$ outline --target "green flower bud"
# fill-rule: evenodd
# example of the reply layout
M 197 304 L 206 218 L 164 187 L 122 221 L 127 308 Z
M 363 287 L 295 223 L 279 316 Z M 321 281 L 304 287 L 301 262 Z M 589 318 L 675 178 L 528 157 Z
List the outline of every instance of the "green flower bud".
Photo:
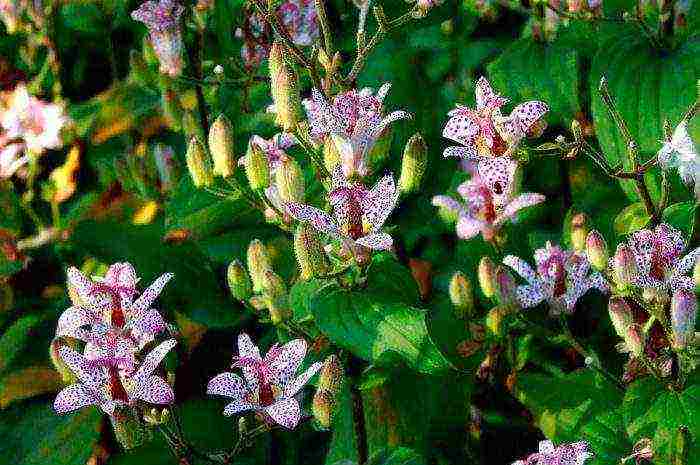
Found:
M 449 284 L 449 293 L 450 299 L 454 307 L 456 316 L 463 319 L 471 316 L 474 310 L 474 299 L 472 286 L 470 281 L 462 271 L 458 271 L 453 274 Z
M 262 292 L 263 290 L 266 272 L 271 271 L 272 267 L 265 245 L 258 239 L 251 241 L 247 250 L 247 262 L 248 270 L 253 287 L 253 292 L 257 294 Z
M 300 119 L 300 112 L 301 104 L 296 72 L 292 66 L 285 61 L 283 46 L 280 42 L 275 42 L 271 48 L 269 58 L 269 65 L 272 95 L 275 108 L 276 118 L 276 122 L 285 132 L 293 132 L 297 123 Z
M 331 138 L 326 138 L 326 139 L 323 145 L 323 156 L 324 164 L 327 170 L 332 173 L 335 169 L 341 162 L 341 157 L 336 145 Z
M 344 377 L 344 372 L 338 356 L 334 354 L 329 356 L 324 360 L 323 365 L 319 374 L 318 385 L 318 389 L 336 393 L 340 390 Z
M 609 313 L 611 320 L 616 332 L 621 338 L 625 339 L 629 327 L 633 322 L 633 317 L 631 309 L 625 300 L 619 297 L 614 297 L 610 299 L 608 306 Z
M 314 417 L 321 426 L 328 429 L 330 427 L 333 414 L 336 408 L 337 403 L 335 394 L 324 390 L 317 390 L 313 398 L 312 407 L 312 412 Z
M 607 268 L 609 256 L 606 241 L 598 231 L 594 230 L 588 234 L 586 241 L 586 251 L 588 259 L 595 270 L 603 271 Z
M 230 291 L 232 295 L 236 300 L 245 301 L 252 295 L 252 283 L 248 275 L 248 274 L 239 260 L 233 260 L 229 265 L 227 271 L 227 279 Z
M 575 215 L 571 219 L 571 238 L 572 248 L 576 251 L 581 252 L 586 249 L 586 239 L 588 232 L 588 225 L 587 227 L 588 220 L 585 214 L 580 213 Z
M 645 341 L 642 329 L 639 325 L 635 324 L 631 324 L 627 329 L 624 340 L 625 340 L 625 344 L 630 352 L 633 356 L 638 357 L 642 355 L 644 348 Z
M 279 195 L 283 202 L 302 202 L 304 199 L 305 188 L 304 181 L 304 175 L 298 163 L 292 157 L 282 157 L 280 164 L 275 173 L 275 182 Z
M 309 225 L 305 223 L 302 223 L 297 226 L 294 237 L 294 249 L 302 280 L 308 280 L 317 277 L 325 276 L 330 271 L 330 264 L 322 244 L 319 239 L 317 232 Z
M 626 244 L 620 244 L 617 249 L 614 257 L 613 258 L 613 277 L 616 284 L 619 288 L 624 289 L 633 284 L 638 272 L 636 261 L 633 253 Z
M 499 337 L 503 336 L 503 322 L 505 317 L 508 313 L 508 308 L 501 306 L 496 306 L 490 310 L 487 314 L 485 322 L 488 329 L 493 335 Z
M 494 297 L 496 293 L 495 277 L 496 271 L 494 262 L 489 257 L 485 256 L 481 258 L 478 267 L 478 279 L 480 287 L 484 295 L 488 298 Z
M 130 450 L 144 443 L 147 438 L 147 431 L 135 408 L 123 405 L 117 405 L 113 414 L 110 418 L 116 439 L 125 450 Z
M 187 166 L 192 180 L 195 186 L 199 188 L 210 186 L 213 182 L 212 170 L 204 148 L 200 142 L 194 137 L 192 137 L 189 143 L 186 155 Z
M 246 175 L 251 189 L 257 190 L 268 188 L 270 175 L 268 161 L 266 156 L 263 152 L 261 148 L 254 144 L 250 143 L 248 149 L 246 157 L 245 168 Z
M 401 172 L 398 184 L 400 192 L 406 194 L 418 191 L 427 165 L 427 147 L 420 133 L 415 133 L 408 141 L 404 149 L 402 163 Z
M 276 325 L 286 320 L 292 315 L 288 305 L 288 295 L 286 285 L 281 277 L 269 269 L 264 275 L 263 288 L 263 295 L 270 313 L 272 323 Z
M 513 277 L 505 267 L 499 266 L 496 270 L 495 280 L 497 299 L 500 305 L 509 308 L 513 308 L 518 306 L 516 296 L 516 290 L 517 286 Z
M 228 177 L 234 173 L 236 163 L 234 151 L 233 130 L 230 121 L 223 113 L 214 122 L 210 129 L 208 137 L 209 147 L 212 157 L 214 165 L 213 172 L 215 176 Z

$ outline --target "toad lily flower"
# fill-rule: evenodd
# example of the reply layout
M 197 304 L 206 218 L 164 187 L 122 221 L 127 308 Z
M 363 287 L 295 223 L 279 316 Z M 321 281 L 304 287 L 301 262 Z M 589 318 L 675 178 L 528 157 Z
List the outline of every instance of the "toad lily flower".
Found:
M 381 178 L 372 189 L 368 190 L 358 183 L 350 183 L 345 180 L 341 171 L 338 167 L 333 174 L 333 187 L 329 195 L 329 200 L 333 208 L 333 216 L 317 208 L 307 205 L 295 203 L 288 203 L 287 208 L 291 215 L 299 221 L 310 223 L 316 230 L 343 241 L 343 246 L 352 253 L 359 252 L 363 248 L 375 250 L 389 250 L 394 242 L 390 235 L 380 231 L 383 225 L 394 208 L 399 196 L 392 174 L 388 174 Z
M 269 140 L 257 135 L 253 135 L 248 143 L 256 146 L 261 149 L 266 156 L 269 164 L 270 173 L 273 174 L 283 158 L 288 156 L 286 150 L 297 144 L 297 139 L 293 134 L 287 133 L 277 133 Z M 238 161 L 238 165 L 244 168 L 247 161 L 247 155 L 242 157 Z
M 700 159 L 694 143 L 689 134 L 687 121 L 683 120 L 674 131 L 670 140 L 664 142 L 662 147 L 657 154 L 659 163 L 663 169 L 676 168 L 681 179 L 688 185 L 693 185 L 696 199 L 700 200 Z
M 667 224 L 662 223 L 653 230 L 648 229 L 638 230 L 631 234 L 627 244 L 631 250 L 636 262 L 636 275 L 633 279 L 633 283 L 642 289 L 656 289 L 667 292 L 679 290 L 694 291 L 695 286 L 692 278 L 686 275 L 693 267 L 700 254 L 700 248 L 695 249 L 683 256 L 686 244 L 681 232 Z
M 365 88 L 359 91 L 351 90 L 340 94 L 334 97 L 330 104 L 318 89 L 312 89 L 312 98 L 303 101 L 309 121 L 311 136 L 320 143 L 327 136 L 331 138 L 340 155 L 343 173 L 348 178 L 355 175 L 364 176 L 368 175 L 367 156 L 377 140 L 391 123 L 397 120 L 411 118 L 410 114 L 404 111 L 396 111 L 384 116 L 383 111 L 383 102 L 391 86 L 390 82 L 384 84 L 376 93 L 370 88 Z
M 140 349 L 149 342 L 167 326 L 158 311 L 150 307 L 173 275 L 169 273 L 163 274 L 155 281 L 135 301 L 137 279 L 135 271 L 129 263 L 118 263 L 111 266 L 104 278 L 89 279 L 75 267 L 68 268 L 69 285 L 75 292 L 77 298 L 73 306 L 64 311 L 59 319 L 56 332 L 56 337 L 68 336 L 90 343 L 103 342 L 106 335 L 115 333 Z M 113 343 L 123 348 L 122 343 Z
M 125 374 L 115 365 L 102 365 L 91 362 L 84 356 L 67 346 L 62 346 L 59 350 L 60 357 L 78 378 L 78 382 L 68 386 L 59 392 L 54 402 L 54 410 L 60 414 L 70 412 L 86 406 L 95 405 L 109 415 L 113 415 L 117 405 L 132 405 L 138 401 L 156 404 L 170 404 L 174 399 L 174 394 L 172 389 L 163 378 L 153 374 L 159 364 L 176 343 L 173 338 L 160 344 L 147 355 L 137 370 L 130 374 Z
M 175 0 L 150 0 L 145 2 L 131 14 L 132 19 L 144 23 L 149 31 L 149 37 L 160 63 L 160 72 L 175 77 L 181 74 L 183 66 L 182 56 L 183 48 L 182 36 L 179 21 L 185 8 Z
M 258 349 L 247 334 L 240 334 L 238 338 L 239 357 L 234 357 L 232 368 L 242 368 L 243 378 L 231 372 L 221 373 L 208 382 L 207 394 L 219 395 L 233 398 L 232 402 L 227 405 L 223 414 L 229 416 L 239 412 L 252 410 L 262 415 L 266 421 L 276 423 L 289 429 L 295 428 L 301 417 L 301 411 L 297 395 L 322 366 L 320 362 L 315 363 L 297 378 L 296 374 L 305 356 L 307 348 L 306 342 L 301 339 L 293 340 L 281 346 L 275 344 L 262 358 Z
M 540 441 L 538 452 L 532 454 L 525 459 L 516 461 L 511 465 L 584 465 L 586 461 L 594 456 L 590 451 L 588 443 L 583 441 L 562 444 L 555 447 L 551 440 Z
M 609 286 L 602 275 L 597 272 L 590 272 L 590 265 L 584 253 L 566 251 L 548 242 L 545 247 L 535 251 L 534 256 L 536 264 L 536 272 L 526 262 L 518 257 L 510 255 L 504 258 L 503 263 L 510 267 L 529 283 L 518 287 L 516 293 L 519 304 L 524 308 L 534 307 L 545 300 L 549 303 L 551 314 L 558 314 L 564 311 L 568 313 L 572 313 L 577 300 L 588 291 L 593 288 L 605 293 L 609 292 Z
M 476 84 L 475 92 L 476 96 L 476 109 L 460 105 L 448 113 L 449 119 L 443 131 L 443 137 L 462 145 L 447 148 L 442 155 L 446 157 L 457 157 L 471 159 L 479 159 L 510 154 L 524 136 L 540 127 L 537 125 L 550 108 L 543 102 L 537 101 L 530 101 L 517 105 L 508 117 L 501 116 L 501 109 L 509 100 L 496 93 L 484 77 L 480 77 Z

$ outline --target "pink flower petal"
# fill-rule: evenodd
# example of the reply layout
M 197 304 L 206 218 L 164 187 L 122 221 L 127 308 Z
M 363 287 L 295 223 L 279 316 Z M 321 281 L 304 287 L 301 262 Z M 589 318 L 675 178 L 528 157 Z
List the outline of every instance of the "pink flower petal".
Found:
M 283 386 L 287 384 L 297 372 L 306 354 L 307 346 L 306 342 L 302 339 L 296 339 L 288 342 L 276 350 L 268 352 L 265 358 L 265 362 L 270 370 L 275 384 Z
M 54 401 L 53 407 L 56 412 L 62 414 L 76 410 L 86 406 L 95 405 L 99 404 L 99 398 L 83 384 L 72 384 L 61 390 L 58 394 Z
M 285 387 L 283 395 L 286 397 L 294 397 L 323 366 L 322 362 L 317 362 L 313 364 L 303 373 L 292 382 Z
M 89 386 L 100 386 L 102 378 L 101 373 L 97 369 L 87 362 L 84 356 L 68 346 L 61 346 L 59 349 L 59 354 L 61 358 L 71 370 L 78 378 L 82 382 Z
M 511 268 L 524 279 L 530 284 L 537 286 L 542 284 L 537 274 L 527 262 L 516 256 L 508 255 L 503 259 L 503 263 Z
M 477 81 L 475 88 L 476 101 L 478 109 L 487 109 L 485 108 L 494 109 L 499 108 L 508 102 L 507 98 L 502 97 L 493 90 L 490 84 L 485 77 L 481 76 Z
M 148 378 L 155 370 L 168 353 L 176 344 L 176 339 L 170 339 L 161 343 L 148 353 L 140 366 L 134 374 L 132 378 L 138 382 L 139 380 Z
M 380 233 L 371 233 L 356 240 L 355 244 L 374 250 L 390 250 L 393 245 L 393 241 L 392 237 L 388 234 L 379 232 Z
M 289 429 L 293 429 L 298 424 L 301 415 L 299 403 L 294 398 L 286 398 L 276 402 L 273 404 L 265 408 L 265 411 L 276 423 Z
M 516 106 L 511 113 L 510 116 L 515 118 L 520 129 L 523 133 L 527 133 L 533 124 L 539 120 L 550 110 L 546 103 L 539 101 L 528 101 Z
M 133 304 L 130 306 L 129 310 L 134 317 L 139 315 L 149 309 L 153 303 L 163 290 L 166 285 L 174 276 L 172 273 L 165 273 L 158 278 L 147 288 L 144 291 L 139 298 L 135 300 Z
M 455 157 L 463 159 L 469 159 L 471 160 L 480 159 L 476 149 L 472 144 L 467 146 L 453 146 L 446 148 L 443 152 L 443 157 L 446 158 Z
M 448 121 L 442 133 L 443 137 L 466 146 L 472 146 L 477 135 L 480 131 L 480 127 L 475 119 L 472 115 L 470 110 L 464 107 L 459 107 Z
M 100 319 L 95 313 L 83 307 L 72 306 L 64 311 L 59 318 L 56 331 L 56 337 L 67 336 L 86 341 L 88 337 L 89 331 L 82 326 L 99 323 Z
M 303 222 L 307 222 L 320 232 L 336 237 L 340 237 L 341 235 L 338 227 L 333 218 L 325 212 L 317 208 L 308 205 L 290 202 L 285 205 L 289 213 L 296 219 Z
M 207 386 L 207 394 L 231 397 L 235 399 L 243 399 L 246 395 L 248 391 L 246 384 L 238 375 L 229 372 L 225 372 L 216 376 L 210 380 Z
M 152 375 L 140 381 L 136 386 L 130 397 L 133 399 L 138 399 L 151 404 L 171 404 L 174 400 L 174 393 L 170 385 L 162 378 L 158 376 Z
M 393 176 L 389 174 L 381 178 L 361 201 L 361 206 L 365 222 L 369 225 L 372 232 L 379 231 L 395 207 L 398 200 L 399 194 L 394 182 Z
M 502 214 L 503 219 L 512 218 L 516 215 L 518 211 L 524 208 L 536 205 L 545 201 L 546 197 L 543 195 L 535 193 L 525 193 L 520 195 L 506 205 Z
M 257 407 L 251 403 L 241 399 L 238 400 L 235 400 L 227 404 L 223 412 L 224 416 L 230 416 L 236 413 L 248 410 L 252 410 Z

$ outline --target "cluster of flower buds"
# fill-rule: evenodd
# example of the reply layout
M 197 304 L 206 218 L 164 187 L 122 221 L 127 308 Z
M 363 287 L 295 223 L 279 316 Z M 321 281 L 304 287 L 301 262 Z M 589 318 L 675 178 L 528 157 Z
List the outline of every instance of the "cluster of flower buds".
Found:
M 176 343 L 175 339 L 168 339 L 156 345 L 149 351 L 144 350 L 154 345 L 156 337 L 168 329 L 160 313 L 151 306 L 173 274 L 163 274 L 138 296 L 137 284 L 138 280 L 134 267 L 127 263 L 116 263 L 109 267 L 104 277 L 90 279 L 76 268 L 68 269 L 69 291 L 73 305 L 60 316 L 56 331 L 56 338 L 51 346 L 52 357 L 64 377 L 76 380 L 60 392 L 55 399 L 54 408 L 58 413 L 66 413 L 86 406 L 95 405 L 110 416 L 120 441 L 128 448 L 138 444 L 141 433 L 139 412 L 135 407 L 141 402 L 156 404 L 170 404 L 174 399 L 174 391 L 166 380 L 154 374 L 161 362 Z M 82 352 L 76 349 L 78 341 L 84 343 Z
M 333 216 L 313 206 L 297 203 L 287 203 L 286 207 L 292 216 L 301 222 L 308 223 L 317 231 L 340 241 L 340 255 L 344 257 L 353 256 L 358 263 L 367 263 L 370 250 L 388 250 L 393 246 L 393 238 L 380 230 L 395 207 L 399 194 L 391 174 L 384 175 L 370 190 L 358 182 L 350 182 L 346 180 L 340 167 L 337 167 L 332 176 L 332 187 L 328 194 L 328 200 L 333 209 Z
M 184 7 L 175 0 L 147 0 L 138 9 L 132 12 L 131 17 L 135 20 L 144 23 L 148 29 L 150 41 L 157 56 L 160 64 L 160 72 L 169 76 L 176 77 L 182 74 L 183 66 L 183 44 L 180 20 Z
M 324 360 L 318 379 L 317 390 L 314 396 L 312 407 L 314 417 L 321 426 L 325 428 L 331 427 L 332 417 L 337 405 L 337 397 L 344 381 L 343 368 L 337 355 L 330 355 Z
M 584 441 L 570 443 L 566 443 L 556 446 L 550 440 L 540 441 L 538 452 L 531 454 L 527 458 L 513 462 L 513 465 L 584 465 L 588 460 L 594 456 L 589 447 L 588 443 Z
M 61 131 L 68 121 L 62 106 L 42 101 L 29 94 L 25 84 L 18 84 L 12 92 L 4 93 L 0 96 L 0 127 L 3 131 L 0 135 L 0 179 L 9 178 L 29 162 L 31 156 L 38 156 L 48 149 L 60 148 L 63 144 L 61 137 Z
M 411 115 L 403 111 L 395 111 L 385 116 L 383 110 L 383 102 L 391 87 L 391 83 L 385 83 L 376 93 L 370 88 L 365 88 L 359 91 L 354 89 L 337 95 L 329 102 L 320 90 L 313 88 L 312 97 L 303 101 L 310 127 L 310 135 L 316 142 L 325 144 L 326 158 L 329 171 L 333 171 L 339 163 L 345 177 L 349 179 L 357 176 L 362 177 L 369 175 L 369 162 L 370 154 L 380 138 L 389 134 L 387 130 L 390 124 L 396 120 L 411 118 Z
M 590 263 L 585 253 L 566 250 L 547 242 L 544 248 L 537 249 L 534 254 L 536 269 L 531 268 L 529 264 L 518 257 L 511 255 L 505 257 L 503 263 L 510 267 L 528 283 L 518 286 L 516 291 L 518 304 L 524 308 L 533 307 L 546 300 L 552 314 L 573 313 L 577 300 L 592 288 L 608 294 L 610 287 L 602 274 L 591 270 Z
M 209 150 L 211 157 L 207 154 L 207 149 L 197 136 L 192 136 L 189 143 L 185 157 L 189 173 L 194 185 L 199 188 L 212 186 L 215 177 L 229 178 L 235 173 L 236 161 L 234 148 L 233 129 L 231 123 L 225 115 L 221 114 L 214 122 L 209 130 L 208 139 Z
M 233 399 L 225 408 L 223 413 L 227 416 L 246 411 L 254 411 L 261 421 L 271 424 L 278 424 L 289 429 L 295 428 L 302 416 L 299 400 L 302 389 L 308 382 L 322 367 L 321 362 L 316 362 L 300 375 L 295 376 L 306 356 L 307 344 L 303 339 L 295 339 L 281 346 L 274 344 L 262 358 L 260 351 L 247 334 L 240 334 L 238 338 L 238 356 L 234 356 L 231 367 L 240 369 L 243 377 L 231 372 L 220 373 L 208 382 L 207 394 L 229 397 Z
M 319 23 L 314 0 L 288 0 L 280 4 L 276 11 L 281 23 L 287 30 L 292 41 L 296 45 L 304 47 L 313 45 L 319 37 Z M 241 48 L 241 56 L 246 66 L 251 67 L 260 65 L 270 52 L 273 34 L 257 12 L 247 12 L 243 26 L 235 30 L 235 36 L 245 42 Z

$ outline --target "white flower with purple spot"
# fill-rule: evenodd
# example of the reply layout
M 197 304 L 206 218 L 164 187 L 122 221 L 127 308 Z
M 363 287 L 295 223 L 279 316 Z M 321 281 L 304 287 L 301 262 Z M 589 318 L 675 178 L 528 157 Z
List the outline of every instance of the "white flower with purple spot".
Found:
M 295 339 L 281 346 L 275 344 L 262 358 L 258 348 L 246 334 L 240 334 L 238 338 L 238 356 L 233 359 L 232 368 L 240 368 L 243 376 L 228 372 L 221 373 L 209 381 L 207 389 L 208 394 L 225 396 L 234 399 L 224 408 L 224 415 L 228 416 L 241 412 L 252 410 L 261 415 L 265 421 L 278 424 L 289 429 L 295 428 L 301 418 L 301 409 L 298 398 L 301 390 L 323 365 L 318 361 L 297 377 L 296 375 L 306 355 L 307 345 L 303 339 Z
M 144 23 L 148 28 L 150 41 L 159 60 L 161 73 L 172 76 L 179 76 L 182 72 L 183 64 L 182 55 L 184 50 L 180 25 L 180 18 L 185 8 L 175 0 L 147 0 L 139 8 L 131 13 L 132 19 Z
M 591 458 L 595 455 L 589 450 L 589 444 L 585 441 L 566 443 L 556 446 L 549 440 L 540 441 L 538 452 L 531 454 L 525 459 L 516 461 L 511 465 L 583 465 Z

